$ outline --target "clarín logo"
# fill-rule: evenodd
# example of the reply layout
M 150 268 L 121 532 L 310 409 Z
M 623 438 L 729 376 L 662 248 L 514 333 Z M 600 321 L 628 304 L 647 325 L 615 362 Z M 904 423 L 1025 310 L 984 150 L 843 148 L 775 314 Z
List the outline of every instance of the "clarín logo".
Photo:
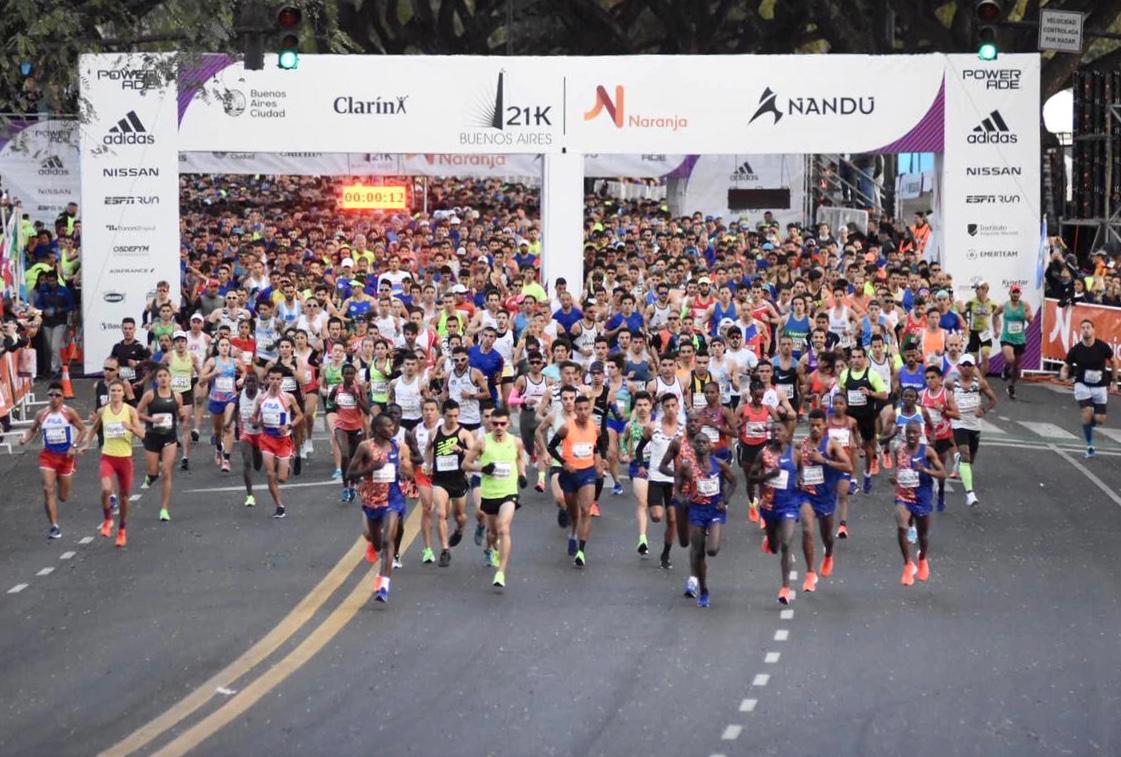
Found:
M 628 117 L 625 110 L 625 88 L 621 85 L 614 86 L 614 100 L 609 94 L 606 87 L 597 84 L 593 107 L 583 114 L 583 121 L 592 121 L 604 112 L 619 130 L 625 127 L 652 129 L 662 129 L 674 131 L 688 127 L 687 117 L 679 116 L 650 116 L 638 114 L 632 114 Z
M 116 125 L 110 128 L 103 140 L 103 144 L 110 145 L 154 144 L 155 140 L 153 135 L 147 133 L 147 129 L 134 111 L 130 110 Z
M 1018 136 L 1013 133 L 998 110 L 994 110 L 974 128 L 967 137 L 968 144 L 1014 144 L 1018 142 Z
M 767 85 L 759 98 L 757 108 L 749 121 L 749 125 L 767 114 L 772 117 L 772 125 L 777 123 L 785 116 L 832 116 L 871 115 L 875 110 L 875 96 L 838 96 L 832 97 L 794 96 L 786 99 L 785 107 L 781 104 L 777 93 Z
M 504 71 L 499 71 L 494 88 L 487 87 L 485 94 L 481 94 L 466 121 L 473 130 L 460 132 L 460 143 L 467 145 L 552 145 L 552 124 L 551 115 L 552 105 L 529 104 L 512 98 L 508 90 Z

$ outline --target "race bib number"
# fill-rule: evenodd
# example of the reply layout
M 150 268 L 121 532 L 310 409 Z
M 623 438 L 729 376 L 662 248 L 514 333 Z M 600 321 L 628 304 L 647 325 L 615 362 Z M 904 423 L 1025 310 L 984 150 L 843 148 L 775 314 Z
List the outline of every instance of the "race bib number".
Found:
M 109 403 L 109 395 L 105 394 L 101 394 L 103 395 L 99 395 L 98 402 L 98 407 L 103 407 Z
M 253 352 L 249 350 L 242 350 L 240 353 L 241 362 L 246 365 L 251 364 L 253 357 Z
M 420 402 L 418 398 L 414 397 L 409 397 L 407 398 L 398 398 L 398 403 L 404 412 L 413 412 L 420 409 Z
M 697 482 L 697 490 L 699 495 L 706 497 L 712 497 L 720 495 L 720 480 L 719 476 L 701 478 Z
M 132 381 L 136 379 L 136 373 L 133 367 L 121 365 L 119 368 L 118 374 L 121 379 L 127 381 Z
M 975 411 L 980 404 L 980 397 L 978 393 L 969 392 L 961 395 L 958 399 L 959 410 L 962 412 L 970 412 Z
M 707 425 L 702 427 L 701 432 L 714 443 L 718 442 L 720 438 L 720 434 L 717 428 Z
M 937 424 L 941 423 L 943 419 L 942 413 L 940 410 L 928 407 L 927 411 L 932 423 Z
M 902 488 L 911 489 L 919 487 L 919 472 L 912 469 L 900 469 L 897 474 L 897 479 L 898 485 Z
M 177 392 L 184 392 L 190 390 L 191 386 L 191 377 L 182 375 L 174 375 L 171 379 L 171 388 Z
M 776 476 L 767 480 L 766 485 L 771 488 L 784 490 L 788 488 L 789 484 L 789 471 L 785 469 L 781 469 Z
M 866 394 L 857 389 L 858 390 L 848 390 L 847 393 L 848 404 L 851 406 L 866 406 L 868 402 L 868 398 Z
M 616 399 L 616 410 L 619 415 L 625 415 L 627 410 L 627 401 L 623 399 Z
M 288 376 L 283 376 L 281 382 L 281 387 L 282 391 L 291 393 L 296 391 L 297 385 L 295 378 Z
M 45 441 L 49 444 L 62 444 L 68 442 L 68 428 L 50 428 L 45 430 Z
M 792 384 L 779 384 L 775 387 L 781 391 L 784 396 L 788 399 L 792 399 L 794 395 L 793 386 Z
M 1089 384 L 1098 384 L 1102 381 L 1103 372 L 1100 370 L 1084 370 L 1084 383 Z
M 747 435 L 751 437 L 763 437 L 767 435 L 767 426 L 766 422 L 748 422 L 747 427 Z
M 105 438 L 110 439 L 114 439 L 127 438 L 129 431 L 124 422 L 115 421 L 105 424 Z
M 348 409 L 352 409 L 357 406 L 357 401 L 354 395 L 348 392 L 340 392 L 336 394 L 336 404 L 339 408 Z
M 508 462 L 495 462 L 495 467 L 491 477 L 496 480 L 509 479 L 512 471 L 512 464 Z
M 707 401 L 703 393 L 694 393 L 692 396 L 692 405 L 694 409 L 698 409 L 703 408 L 707 405 Z
M 803 467 L 803 482 L 808 485 L 819 485 L 824 484 L 824 469 L 822 465 L 812 465 Z
M 1007 330 L 1009 334 L 1015 334 L 1017 335 L 1022 333 L 1024 329 L 1024 323 L 1020 321 L 1007 322 Z
M 384 466 L 372 472 L 371 480 L 377 483 L 391 483 L 396 481 L 396 465 L 387 462 Z
M 171 413 L 157 413 L 152 416 L 153 420 L 153 427 L 162 430 L 170 430 L 173 426 L 173 417 Z
M 263 410 L 261 414 L 263 424 L 271 428 L 279 427 L 283 421 L 284 413 L 278 410 L 270 409 L 268 410 Z
M 438 455 L 436 458 L 436 468 L 438 472 L 449 472 L 459 470 L 459 460 L 457 455 Z
M 234 391 L 235 387 L 235 379 L 231 376 L 220 376 L 215 379 L 215 387 L 216 391 L 226 393 Z
M 384 381 L 379 381 L 371 382 L 370 389 L 371 393 L 375 395 L 383 395 L 387 393 L 388 389 L 388 382 Z
M 979 339 L 982 344 L 987 344 L 991 343 L 993 335 L 991 330 L 984 330 L 979 335 Z
M 843 447 L 847 447 L 850 446 L 851 440 L 851 433 L 850 429 L 842 428 L 828 428 L 828 437 Z
M 572 451 L 575 458 L 583 460 L 592 458 L 593 456 L 595 446 L 594 443 L 586 442 L 572 444 Z

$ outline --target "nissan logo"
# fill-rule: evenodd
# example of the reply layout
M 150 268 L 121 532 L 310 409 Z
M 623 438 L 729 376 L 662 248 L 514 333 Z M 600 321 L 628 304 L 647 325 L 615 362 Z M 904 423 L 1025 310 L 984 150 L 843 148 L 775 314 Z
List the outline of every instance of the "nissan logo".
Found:
M 118 292 L 106 292 L 102 295 L 105 302 L 112 303 L 119 303 L 125 301 L 125 294 Z

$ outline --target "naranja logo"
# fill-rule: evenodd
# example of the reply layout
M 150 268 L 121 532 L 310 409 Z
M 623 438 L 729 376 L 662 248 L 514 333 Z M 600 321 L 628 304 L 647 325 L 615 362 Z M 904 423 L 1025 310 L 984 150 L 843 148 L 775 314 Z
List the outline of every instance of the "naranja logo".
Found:
M 595 103 L 592 109 L 584 113 L 583 117 L 585 121 L 594 119 L 605 109 L 617 128 L 622 128 L 624 124 L 624 87 L 616 84 L 614 102 L 609 96 L 606 89 L 603 85 L 597 85 Z

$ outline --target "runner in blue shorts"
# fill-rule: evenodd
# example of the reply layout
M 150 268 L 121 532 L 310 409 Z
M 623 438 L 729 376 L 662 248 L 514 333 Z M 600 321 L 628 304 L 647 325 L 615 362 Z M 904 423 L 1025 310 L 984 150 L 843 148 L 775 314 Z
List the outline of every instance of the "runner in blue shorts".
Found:
M 892 480 L 896 488 L 895 499 L 896 506 L 897 536 L 904 561 L 901 583 L 905 586 L 913 585 L 915 577 L 924 582 L 929 578 L 928 541 L 932 509 L 933 479 L 945 479 L 946 472 L 936 451 L 921 441 L 921 425 L 911 421 L 905 428 L 905 444 L 895 451 L 896 467 Z M 908 522 L 913 518 L 918 532 L 919 556 L 918 565 L 912 560 L 909 542 L 907 538 Z
M 735 476 L 727 463 L 712 454 L 712 443 L 708 435 L 700 431 L 690 438 L 694 454 L 692 460 L 684 461 L 676 467 L 676 486 L 680 499 L 688 502 L 688 522 L 690 533 L 690 548 L 691 572 L 698 583 L 697 607 L 710 607 L 710 594 L 708 590 L 706 556 L 715 557 L 719 551 L 723 524 L 727 523 L 727 503 L 735 489 Z
M 794 594 L 789 585 L 792 562 L 791 546 L 795 530 L 795 524 L 799 521 L 802 497 L 797 487 L 797 478 L 801 454 L 789 444 L 789 431 L 784 425 L 776 424 L 771 439 L 754 462 L 750 479 L 762 484 L 763 491 L 759 506 L 766 532 L 762 547 L 764 552 L 772 554 L 781 553 L 781 586 L 777 600 L 784 605 L 794 600 Z M 776 552 L 775 545 L 780 546 Z
M 824 548 L 824 556 L 819 573 L 826 578 L 832 574 L 834 541 L 833 520 L 837 505 L 837 482 L 843 474 L 852 472 L 852 465 L 844 447 L 826 433 L 827 420 L 825 412 L 815 408 L 809 415 L 810 433 L 802 442 L 800 449 L 800 477 L 799 484 L 803 494 L 803 504 L 801 510 L 803 530 L 803 546 L 807 569 L 802 591 L 814 592 L 818 578 L 815 570 L 813 524 L 817 521 Z

